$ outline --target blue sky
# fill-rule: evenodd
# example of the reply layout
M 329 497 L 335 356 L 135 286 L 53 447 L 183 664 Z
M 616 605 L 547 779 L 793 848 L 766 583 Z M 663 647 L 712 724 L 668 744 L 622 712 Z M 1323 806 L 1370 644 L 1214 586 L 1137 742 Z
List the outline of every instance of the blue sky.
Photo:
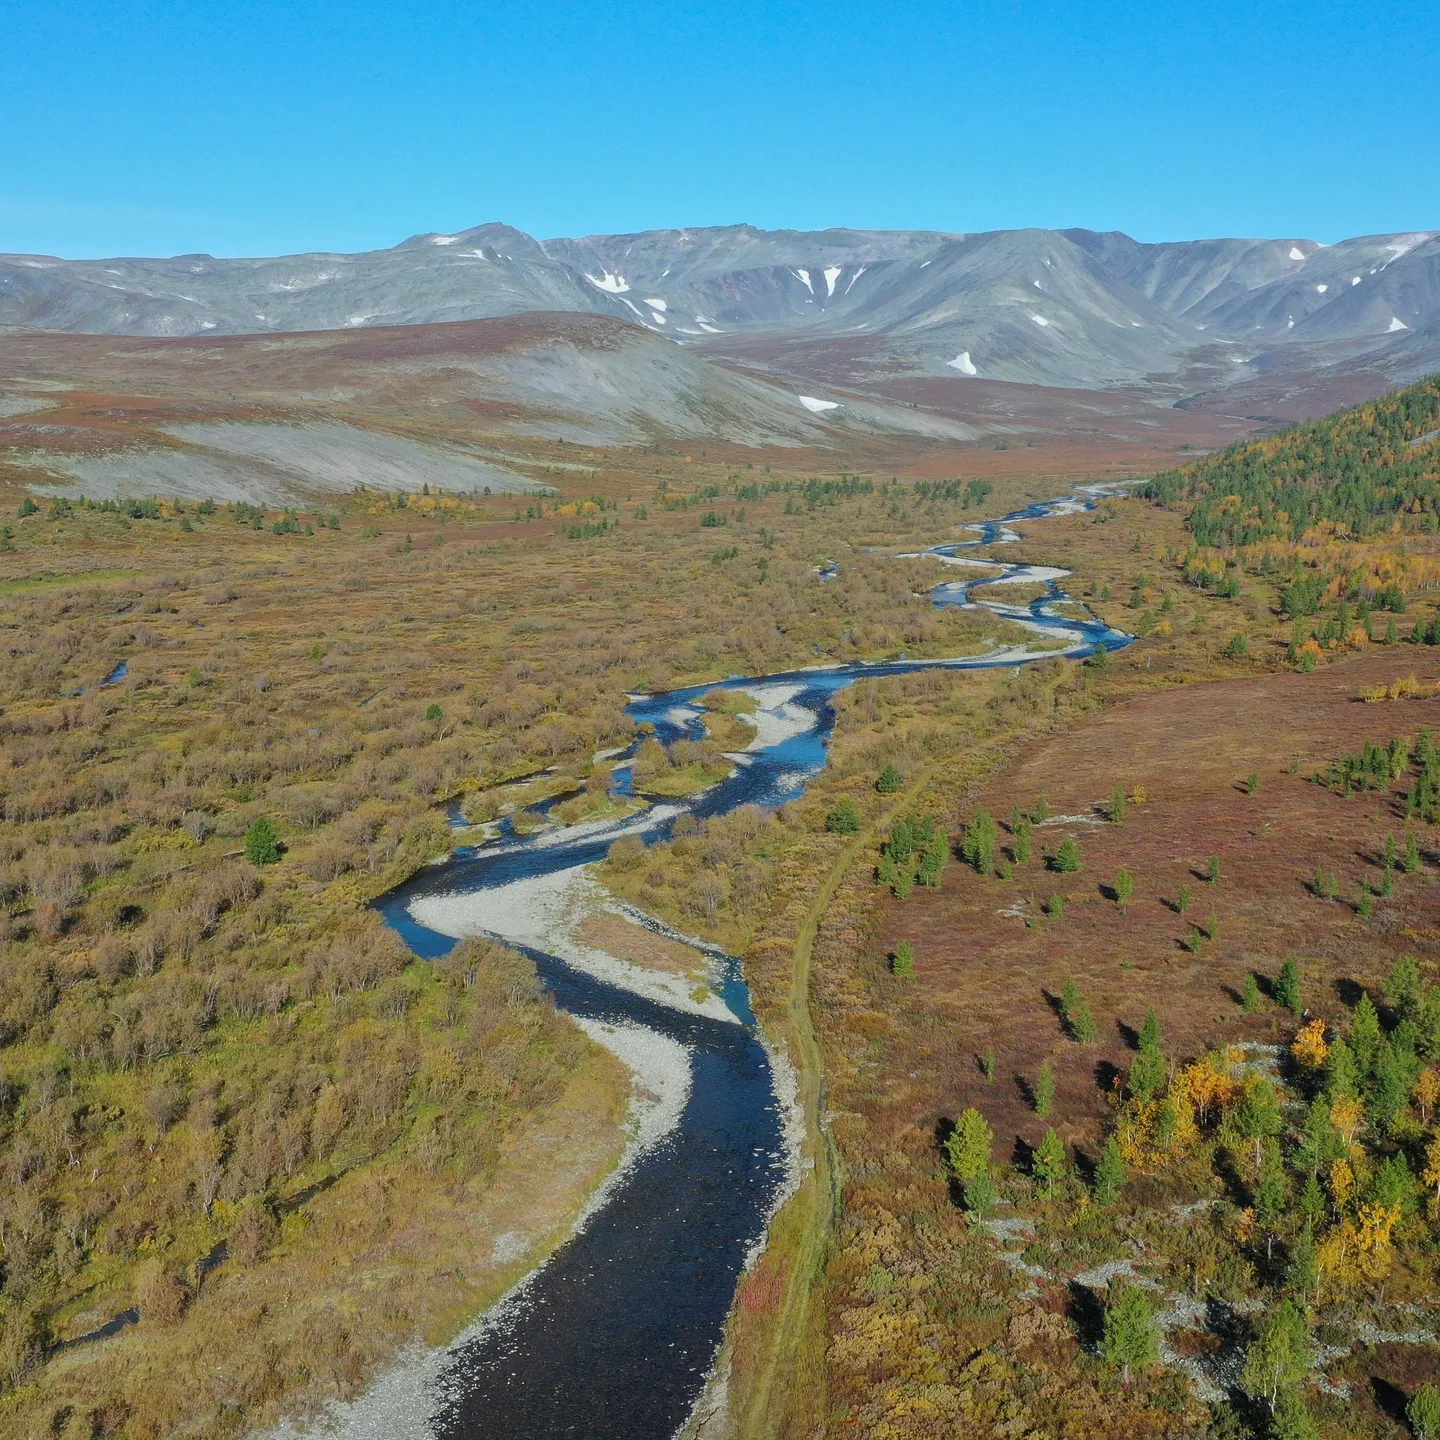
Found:
M 379 248 L 415 233 L 502 219 L 541 237 L 747 221 L 766 227 L 862 226 L 970 231 L 1027 225 L 1119 228 L 1146 240 L 1238 233 L 1333 240 L 1355 234 L 1440 227 L 1440 5 L 1216 0 L 1145 5 L 986 0 L 797 5 L 785 0 L 489 3 L 176 0 L 7 0 L 0 43 L 0 250 L 87 256 L 205 252 L 226 255 Z

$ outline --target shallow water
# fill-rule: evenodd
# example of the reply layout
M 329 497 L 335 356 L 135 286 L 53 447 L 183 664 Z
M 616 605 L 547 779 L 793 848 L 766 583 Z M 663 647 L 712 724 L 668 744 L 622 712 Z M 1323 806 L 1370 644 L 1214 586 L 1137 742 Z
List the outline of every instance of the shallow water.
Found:
M 453 1346 L 417 1431 L 443 1437 L 589 1437 L 593 1440 L 664 1440 L 685 1424 L 719 1348 L 739 1277 L 760 1243 L 789 1171 L 784 1122 L 768 1056 L 758 1038 L 738 962 L 728 964 L 719 990 L 734 1020 L 685 1012 L 596 978 L 539 949 L 527 947 L 558 1006 L 582 1019 L 645 1027 L 686 1047 L 692 1084 L 679 1124 L 615 1183 L 603 1205 L 529 1282 L 501 1319 Z M 774 807 L 796 796 L 823 766 L 834 721 L 831 697 L 857 680 L 923 669 L 1013 666 L 1056 654 L 1012 648 L 963 659 L 835 666 L 744 678 L 634 699 L 627 713 L 651 724 L 662 741 L 700 736 L 704 713 L 697 702 L 712 689 L 743 689 L 761 699 L 757 743 L 729 779 L 693 800 L 663 807 L 661 815 L 585 828 L 573 838 L 551 830 L 518 840 L 508 828 L 493 844 L 464 850 L 383 898 L 380 910 L 419 956 L 445 954 L 455 940 L 417 922 L 410 909 L 429 898 L 492 894 L 518 880 L 570 870 L 602 858 L 622 829 L 667 836 L 680 810 L 705 819 L 746 804 Z M 1132 638 L 1095 620 L 1060 616 L 1059 570 L 995 563 L 1010 582 L 1041 579 L 1048 591 L 1028 606 L 986 605 L 1078 655 L 1127 645 Z M 1090 507 L 1103 488 L 971 526 L 980 537 L 924 552 L 955 558 L 1018 538 L 1007 523 Z M 941 578 L 933 594 L 936 605 L 966 605 L 970 586 L 997 581 Z M 629 791 L 629 771 L 620 758 L 616 787 Z

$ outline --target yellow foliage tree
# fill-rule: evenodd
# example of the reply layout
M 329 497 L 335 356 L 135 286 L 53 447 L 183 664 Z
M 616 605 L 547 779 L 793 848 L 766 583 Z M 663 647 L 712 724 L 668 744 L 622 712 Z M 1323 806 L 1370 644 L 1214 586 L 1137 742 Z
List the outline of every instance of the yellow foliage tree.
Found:
M 1357 1134 L 1364 1120 L 1364 1108 L 1362 1103 L 1353 1097 L 1339 1096 L 1332 1103 L 1330 1111 L 1332 1123 L 1348 1145 L 1353 1145 Z
M 1242 1097 L 1245 1088 L 1235 1072 L 1237 1067 L 1235 1059 L 1227 1050 L 1223 1055 L 1207 1054 L 1184 1068 L 1177 1076 L 1169 1091 L 1172 1099 L 1183 1100 L 1202 1124 L 1206 1124 Z
M 1428 1124 L 1430 1112 L 1440 1097 L 1440 1078 L 1432 1069 L 1426 1068 L 1421 1070 L 1412 1090 L 1412 1096 L 1421 1113 L 1422 1124 Z
M 1325 1038 L 1325 1022 L 1317 1017 L 1303 1026 L 1297 1034 L 1291 1048 L 1293 1058 L 1302 1069 L 1313 1072 L 1319 1071 L 1324 1065 L 1330 1049 Z
M 1402 1214 L 1399 1203 L 1391 1205 L 1365 1204 L 1360 1205 L 1356 1240 L 1360 1266 L 1365 1277 L 1374 1280 L 1382 1279 L 1388 1274 L 1394 1259 L 1393 1232 Z
M 1347 1159 L 1338 1159 L 1331 1164 L 1328 1176 L 1330 1193 L 1337 1210 L 1343 1210 L 1353 1195 L 1355 1184 L 1354 1170 Z
M 1440 1207 L 1440 1135 L 1431 1140 L 1425 1152 L 1425 1165 L 1422 1175 L 1422 1181 L 1428 1186 L 1435 1186 L 1435 1204 Z

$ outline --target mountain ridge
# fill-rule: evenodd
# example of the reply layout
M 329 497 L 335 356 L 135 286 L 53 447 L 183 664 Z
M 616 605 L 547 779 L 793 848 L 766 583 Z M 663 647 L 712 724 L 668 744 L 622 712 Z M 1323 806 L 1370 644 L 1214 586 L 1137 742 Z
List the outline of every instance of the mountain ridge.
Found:
M 1300 237 L 1141 242 L 1119 231 L 1023 229 L 974 232 L 832 229 L 768 231 L 746 224 L 541 239 L 493 220 L 455 233 L 423 232 L 381 250 L 224 259 L 205 255 L 72 261 L 50 256 L 0 255 L 0 325 L 77 333 L 154 335 L 255 334 L 444 322 L 548 311 L 610 315 L 686 344 L 719 349 L 734 335 L 883 335 L 883 366 L 915 376 L 960 375 L 1054 386 L 1170 385 L 1179 399 L 1187 388 L 1211 389 L 1253 377 L 1262 354 L 1305 340 L 1325 345 L 1358 342 L 1377 355 L 1393 351 L 1401 380 L 1415 346 L 1399 347 L 1397 337 L 1427 336 L 1419 350 L 1440 355 L 1440 231 L 1349 238 L 1330 246 Z

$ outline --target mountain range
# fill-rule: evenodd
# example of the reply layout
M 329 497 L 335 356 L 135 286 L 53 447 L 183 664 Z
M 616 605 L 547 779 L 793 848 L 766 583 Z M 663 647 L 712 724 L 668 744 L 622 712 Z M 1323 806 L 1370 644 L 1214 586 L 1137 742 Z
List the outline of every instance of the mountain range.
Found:
M 763 232 L 746 225 L 542 241 L 495 223 L 453 234 L 423 234 L 379 252 L 238 259 L 190 257 L 74 261 L 27 255 L 0 256 L 0 460 L 45 483 L 100 493 L 212 495 L 284 503 L 365 483 L 501 490 L 533 487 L 562 444 L 601 447 L 706 442 L 871 456 L 867 463 L 894 464 L 947 447 L 1050 447 L 1056 469 L 1117 463 L 1144 471 L 1288 420 L 1325 413 L 1440 369 L 1440 231 L 1358 238 L 1327 246 L 1302 238 L 1141 243 L 1116 232 L 1026 229 L 973 235 L 849 230 Z
M 608 315 L 734 363 L 858 381 L 867 376 L 958 377 L 1080 388 L 1139 386 L 1186 395 L 1232 387 L 1278 367 L 1313 372 L 1362 364 L 1403 380 L 1440 362 L 1440 231 L 1364 237 L 1325 246 L 1303 238 L 1199 240 L 1146 245 L 1117 232 L 1027 229 L 968 235 L 921 231 L 763 231 L 744 225 L 540 241 L 503 224 L 486 224 L 454 234 L 419 234 L 391 248 L 358 254 L 316 253 L 265 259 L 168 258 L 70 261 L 46 256 L 0 255 L 0 325 L 82 333 L 171 336 L 309 331 L 480 319 L 537 311 Z

